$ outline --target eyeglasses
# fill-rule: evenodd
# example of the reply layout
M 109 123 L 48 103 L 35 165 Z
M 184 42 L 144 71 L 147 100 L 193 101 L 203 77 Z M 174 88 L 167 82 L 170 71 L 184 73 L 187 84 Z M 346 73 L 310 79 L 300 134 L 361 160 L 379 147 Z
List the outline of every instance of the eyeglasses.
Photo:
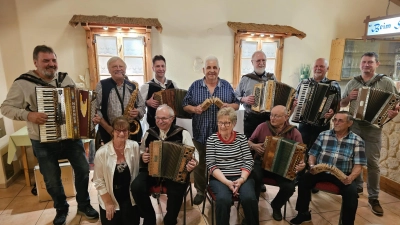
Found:
M 230 122 L 218 122 L 217 124 L 220 126 L 224 125 L 226 127 L 230 127 L 232 123 Z
M 346 121 L 341 119 L 334 118 L 333 120 L 332 118 L 333 123 L 337 123 L 335 122 L 342 123 L 347 122 L 347 119 Z
M 283 115 L 271 114 L 270 117 L 271 118 L 281 118 L 285 116 Z
M 166 121 L 170 119 L 171 117 L 172 119 L 172 116 L 168 117 L 161 117 L 161 118 L 156 116 L 155 119 L 158 120 Z
M 118 133 L 118 134 L 122 132 L 123 133 L 125 134 L 129 132 L 128 131 L 127 129 L 122 130 L 116 129 L 113 130 Z

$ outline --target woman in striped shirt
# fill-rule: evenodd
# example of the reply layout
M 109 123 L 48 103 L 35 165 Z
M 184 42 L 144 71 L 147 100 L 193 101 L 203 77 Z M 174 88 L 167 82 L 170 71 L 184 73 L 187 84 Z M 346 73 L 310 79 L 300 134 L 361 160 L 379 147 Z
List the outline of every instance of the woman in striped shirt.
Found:
M 245 216 L 246 224 L 251 225 L 259 225 L 258 203 L 258 199 L 255 194 L 254 180 L 250 174 L 253 168 L 253 161 L 247 141 L 246 136 L 233 130 L 237 121 L 237 116 L 235 110 L 230 107 L 225 107 L 220 110 L 217 115 L 218 127 L 218 132 L 210 136 L 207 141 L 206 158 L 207 168 L 210 174 L 209 185 L 216 197 L 216 212 L 217 216 L 216 221 L 217 225 L 229 225 L 230 210 L 232 201 L 232 196 L 239 196 Z

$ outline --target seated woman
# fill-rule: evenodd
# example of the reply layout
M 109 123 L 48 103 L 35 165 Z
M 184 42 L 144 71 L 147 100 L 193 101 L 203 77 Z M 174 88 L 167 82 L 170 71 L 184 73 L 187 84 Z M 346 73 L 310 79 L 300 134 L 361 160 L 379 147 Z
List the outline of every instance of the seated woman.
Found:
M 253 161 L 247 141 L 246 135 L 233 131 L 237 121 L 237 116 L 235 110 L 230 107 L 220 109 L 217 115 L 218 127 L 218 132 L 210 136 L 207 141 L 206 156 L 206 163 L 210 176 L 209 185 L 216 196 L 216 221 L 217 225 L 229 225 L 230 211 L 232 200 L 232 196 L 239 196 L 241 204 L 243 208 L 245 219 L 248 225 L 255 225 L 259 224 L 258 202 L 258 197 L 255 193 L 255 182 L 250 174 L 253 168 Z
M 112 140 L 100 148 L 96 153 L 94 163 L 94 169 L 93 182 L 98 192 L 100 208 L 100 217 L 102 225 L 117 225 L 139 224 L 140 220 L 138 211 L 130 192 L 130 184 L 134 178 L 138 175 L 139 169 L 139 164 L 140 156 L 138 143 L 128 139 L 130 126 L 128 121 L 123 117 L 117 117 L 112 124 L 113 129 L 112 134 Z

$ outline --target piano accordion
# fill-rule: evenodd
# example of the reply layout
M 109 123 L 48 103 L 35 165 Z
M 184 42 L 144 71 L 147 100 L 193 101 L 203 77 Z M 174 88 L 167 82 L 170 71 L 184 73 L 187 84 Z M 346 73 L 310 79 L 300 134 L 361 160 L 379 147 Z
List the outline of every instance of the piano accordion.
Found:
M 181 183 L 185 183 L 187 178 L 188 172 L 186 168 L 186 164 L 192 159 L 195 149 L 194 147 L 173 142 L 161 141 L 152 141 L 149 147 L 150 159 L 149 166 L 148 164 L 149 175 L 155 177 L 161 177 L 173 180 L 173 181 Z
M 162 104 L 166 104 L 171 107 L 174 111 L 177 118 L 190 119 L 192 118 L 191 114 L 183 110 L 183 100 L 186 95 L 187 91 L 188 90 L 180 89 L 168 89 L 156 92 L 155 91 L 153 98 L 158 101 Z
M 290 180 L 295 179 L 296 175 L 296 171 L 295 167 L 300 161 L 304 160 L 304 154 L 306 150 L 306 145 L 301 143 L 296 142 L 285 138 L 273 136 L 267 136 L 263 145 L 265 150 L 262 163 L 262 167 L 263 169 L 279 175 Z
M 340 94 L 335 86 L 324 83 L 310 82 L 308 83 L 302 83 L 300 87 L 298 98 L 298 103 L 293 113 L 292 122 L 308 124 L 318 126 L 323 126 L 330 122 L 323 117 L 330 109 L 336 110 L 339 103 L 340 98 Z
M 39 125 L 40 143 L 51 142 L 55 142 L 67 139 L 83 139 L 81 138 L 91 139 L 95 137 L 95 126 L 91 119 L 95 116 L 91 109 L 96 97 L 96 92 L 88 90 L 84 90 L 71 87 L 56 88 L 41 86 L 36 88 L 36 95 L 38 108 L 38 112 L 44 113 L 48 115 L 48 119 L 45 124 Z
M 283 105 L 290 111 L 294 98 L 295 94 L 295 89 L 286 84 L 270 80 L 264 83 L 259 83 L 254 86 L 253 93 L 255 97 L 255 102 L 252 106 L 251 109 L 256 112 L 270 112 L 273 107 L 279 105 Z
M 368 122 L 377 127 L 381 127 L 390 120 L 388 117 L 388 110 L 393 110 L 400 101 L 400 96 L 396 94 L 384 91 L 379 89 L 367 87 L 363 87 L 358 89 L 358 96 L 356 102 L 356 107 L 353 113 L 354 119 L 359 120 L 363 120 Z

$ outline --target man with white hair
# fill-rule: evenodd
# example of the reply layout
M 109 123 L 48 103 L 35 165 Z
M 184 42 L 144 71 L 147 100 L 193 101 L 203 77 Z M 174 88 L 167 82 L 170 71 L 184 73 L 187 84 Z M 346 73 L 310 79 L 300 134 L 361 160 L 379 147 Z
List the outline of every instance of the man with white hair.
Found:
M 190 146 L 194 146 L 189 132 L 183 128 L 175 125 L 173 123 L 175 116 L 173 109 L 167 105 L 163 104 L 157 108 L 155 116 L 156 126 L 148 129 L 143 138 L 143 141 L 140 147 L 141 160 L 146 166 L 150 160 L 149 146 L 151 142 L 158 140 L 181 143 Z M 159 178 L 149 176 L 148 167 L 141 168 L 138 176 L 133 181 L 131 185 L 131 193 L 139 209 L 140 214 L 144 219 L 143 224 L 156 224 L 156 217 L 154 209 L 148 195 L 148 191 L 151 186 L 155 185 L 159 182 Z M 173 225 L 177 223 L 177 219 L 182 203 L 182 199 L 185 193 L 187 187 L 186 183 L 179 183 L 167 178 L 163 178 L 163 186 L 167 186 L 167 212 L 164 218 L 164 225 Z M 187 171 L 191 172 L 196 166 L 198 161 L 195 153 L 193 158 L 186 164 Z
M 123 115 L 135 89 L 139 88 L 136 82 L 130 82 L 125 75 L 127 66 L 121 58 L 117 57 L 111 57 L 107 63 L 108 69 L 111 77 L 100 81 L 96 87 L 97 96 L 96 103 L 92 105 L 97 109 L 95 117 L 93 118 L 93 122 L 100 125 L 98 131 L 101 134 L 101 138 L 105 144 L 110 141 L 113 129 L 111 125 L 112 121 L 117 117 Z M 137 120 L 140 125 L 139 120 L 145 115 L 145 104 L 138 90 L 133 110 L 132 108 L 128 113 L 129 121 Z M 141 127 L 139 131 L 136 135 L 131 135 L 130 139 L 139 142 L 141 141 L 142 133 Z
M 199 153 L 199 164 L 194 171 L 194 183 L 197 190 L 197 194 L 194 199 L 193 203 L 197 205 L 201 204 L 204 198 L 204 193 L 206 186 L 206 180 L 205 171 L 206 167 L 205 163 L 206 147 L 206 142 L 207 138 L 218 130 L 217 121 L 217 113 L 219 109 L 214 103 L 206 109 L 201 107 L 202 103 L 207 99 L 214 97 L 218 97 L 223 103 L 222 107 L 233 107 L 236 111 L 239 107 L 239 102 L 229 82 L 218 77 L 220 70 L 218 59 L 214 55 L 206 58 L 204 67 L 203 68 L 204 78 L 194 81 L 190 87 L 183 101 L 184 110 L 193 115 L 192 123 L 194 144 Z

